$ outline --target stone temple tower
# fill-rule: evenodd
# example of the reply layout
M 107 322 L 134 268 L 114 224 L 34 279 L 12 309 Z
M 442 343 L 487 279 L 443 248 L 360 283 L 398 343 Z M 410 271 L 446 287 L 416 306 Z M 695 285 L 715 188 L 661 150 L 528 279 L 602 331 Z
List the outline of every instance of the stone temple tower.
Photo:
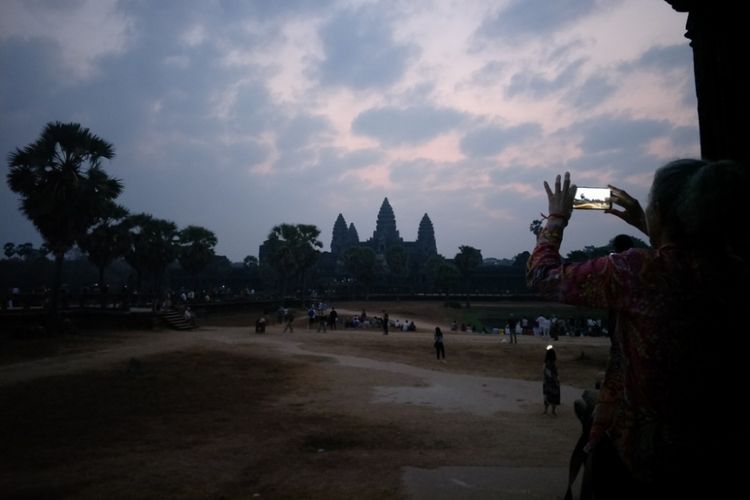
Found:
M 342 214 L 339 214 L 334 224 L 331 245 L 331 253 L 338 255 L 343 254 L 347 249 L 360 243 L 357 231 L 353 223 L 348 226 Z
M 340 254 L 346 247 L 348 231 L 346 222 L 342 214 L 339 214 L 334 224 L 330 249 L 333 254 Z
M 417 240 L 416 245 L 419 252 L 425 255 L 437 255 L 436 243 L 433 225 L 427 213 L 425 213 L 419 224 Z
M 387 197 L 386 197 L 381 206 L 377 217 L 376 228 L 370 241 L 374 244 L 376 253 L 380 254 L 384 254 L 389 247 L 394 245 L 401 244 L 403 241 L 397 229 L 395 215 Z

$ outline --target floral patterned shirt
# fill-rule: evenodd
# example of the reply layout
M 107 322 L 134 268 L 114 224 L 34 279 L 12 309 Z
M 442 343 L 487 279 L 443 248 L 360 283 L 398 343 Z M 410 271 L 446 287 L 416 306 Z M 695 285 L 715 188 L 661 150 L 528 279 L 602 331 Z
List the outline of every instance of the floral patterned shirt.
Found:
M 527 277 L 528 284 L 559 302 L 590 307 L 614 310 L 617 315 L 616 331 L 611 333 L 613 343 L 610 360 L 595 412 L 592 436 L 607 431 L 624 462 L 638 479 L 648 481 L 659 471 L 659 467 L 680 455 L 700 424 L 685 418 L 691 403 L 691 359 L 700 346 L 684 332 L 695 327 L 691 309 L 697 306 L 696 282 L 690 261 L 676 247 L 666 246 L 657 250 L 633 249 L 580 263 L 564 263 L 559 253 L 565 223 L 551 218 L 538 237 L 537 245 L 528 262 Z

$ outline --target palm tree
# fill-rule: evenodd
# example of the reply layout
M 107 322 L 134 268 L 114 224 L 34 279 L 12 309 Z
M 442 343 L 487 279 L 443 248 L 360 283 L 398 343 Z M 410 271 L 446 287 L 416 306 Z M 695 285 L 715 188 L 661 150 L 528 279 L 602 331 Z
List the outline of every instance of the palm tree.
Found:
M 270 264 L 282 277 L 282 295 L 286 294 L 287 286 L 290 279 L 301 281 L 305 273 L 315 262 L 319 253 L 317 249 L 324 245 L 317 239 L 321 232 L 315 225 L 298 224 L 285 224 L 273 226 L 268 238 L 271 250 L 270 255 Z
M 8 156 L 10 169 L 7 178 L 10 189 L 21 196 L 21 210 L 31 221 L 40 233 L 55 258 L 55 271 L 49 313 L 56 320 L 64 255 L 86 232 L 93 225 L 108 203 L 112 202 L 122 192 L 122 184 L 119 180 L 111 178 L 101 169 L 101 160 L 114 158 L 114 149 L 111 144 L 95 135 L 79 124 L 54 122 L 47 124 L 38 139 L 22 149 L 18 148 Z
M 155 218 L 148 214 L 142 213 L 126 217 L 125 224 L 128 229 L 128 240 L 127 249 L 124 256 L 127 263 L 135 269 L 138 277 L 137 288 L 140 292 L 143 274 L 146 273 L 150 274 L 153 280 L 153 308 L 156 309 L 160 296 L 162 279 L 167 267 L 177 258 L 178 240 L 177 226 L 171 221 Z
M 126 209 L 114 203 L 110 203 L 95 225 L 79 240 L 79 245 L 82 250 L 87 253 L 89 261 L 99 269 L 99 286 L 101 297 L 101 307 L 105 309 L 107 288 L 105 281 L 105 272 L 107 267 L 116 259 L 125 255 L 128 242 L 128 229 L 125 223 L 125 217 L 129 214 Z

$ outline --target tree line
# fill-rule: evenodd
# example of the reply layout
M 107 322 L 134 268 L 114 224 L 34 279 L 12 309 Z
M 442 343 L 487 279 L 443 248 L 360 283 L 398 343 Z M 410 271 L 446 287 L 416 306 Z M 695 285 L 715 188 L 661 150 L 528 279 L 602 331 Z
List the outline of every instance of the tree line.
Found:
M 98 270 L 98 286 L 102 294 L 106 292 L 106 270 L 115 262 L 124 261 L 135 272 L 136 290 L 142 291 L 146 282 L 155 300 L 161 297 L 165 274 L 169 266 L 177 262 L 182 270 L 195 278 L 220 257 L 214 253 L 218 240 L 213 231 L 191 224 L 181 229 L 173 222 L 145 213 L 131 213 L 116 201 L 124 189 L 123 183 L 105 173 L 102 162 L 115 158 L 114 146 L 77 123 L 49 122 L 37 140 L 8 154 L 8 186 L 20 199 L 20 209 L 40 233 L 44 243 L 38 249 L 29 243 L 4 245 L 4 255 L 9 259 L 17 256 L 24 262 L 52 255 L 54 267 L 48 311 L 51 318 L 57 318 L 65 255 L 74 247 L 78 247 Z M 481 250 L 463 244 L 453 259 L 433 255 L 422 262 L 415 262 L 402 246 L 391 246 L 381 258 L 370 248 L 360 245 L 347 249 L 340 260 L 326 265 L 321 259 L 320 231 L 315 225 L 283 223 L 272 228 L 266 241 L 266 263 L 252 256 L 245 257 L 244 264 L 261 283 L 285 296 L 316 288 L 324 290 L 345 289 L 366 296 L 374 286 L 399 294 L 399 290 L 451 292 L 464 291 L 469 306 L 469 294 L 476 289 L 477 277 L 493 266 L 484 265 Z M 572 260 L 595 257 L 609 247 L 586 247 L 567 256 Z M 509 268 L 522 277 L 529 252 L 522 252 L 513 259 Z M 529 230 L 537 233 L 542 221 L 533 221 Z
M 105 270 L 115 259 L 122 258 L 137 272 L 139 290 L 143 277 L 151 277 L 154 294 L 159 295 L 161 279 L 167 266 L 176 259 L 188 271 L 197 272 L 206 266 L 213 257 L 217 238 L 210 230 L 197 226 L 188 226 L 180 230 L 173 222 L 144 213 L 133 214 L 115 202 L 123 190 L 123 182 L 107 175 L 101 161 L 115 158 L 114 146 L 77 123 L 50 122 L 46 125 L 37 140 L 10 153 L 7 179 L 10 189 L 20 196 L 20 209 L 40 233 L 45 244 L 36 251 L 41 255 L 52 254 L 55 263 L 49 307 L 50 317 L 56 320 L 58 315 L 62 272 L 65 256 L 74 246 L 79 247 L 99 270 L 99 287 L 105 291 Z M 3 249 L 9 258 L 13 253 L 26 257 L 33 247 L 26 243 L 17 247 L 7 242 Z

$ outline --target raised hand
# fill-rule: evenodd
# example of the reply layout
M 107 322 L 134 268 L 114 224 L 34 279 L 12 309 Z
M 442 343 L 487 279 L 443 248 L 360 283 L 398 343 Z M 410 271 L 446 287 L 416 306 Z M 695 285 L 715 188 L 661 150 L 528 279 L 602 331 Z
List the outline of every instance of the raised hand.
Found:
M 573 200 L 575 196 L 576 186 L 570 184 L 570 173 L 566 171 L 562 185 L 560 175 L 556 176 L 554 187 L 554 192 L 545 180 L 544 187 L 548 197 L 549 209 L 549 217 L 555 216 L 563 218 L 567 221 L 570 217 L 573 209 Z

